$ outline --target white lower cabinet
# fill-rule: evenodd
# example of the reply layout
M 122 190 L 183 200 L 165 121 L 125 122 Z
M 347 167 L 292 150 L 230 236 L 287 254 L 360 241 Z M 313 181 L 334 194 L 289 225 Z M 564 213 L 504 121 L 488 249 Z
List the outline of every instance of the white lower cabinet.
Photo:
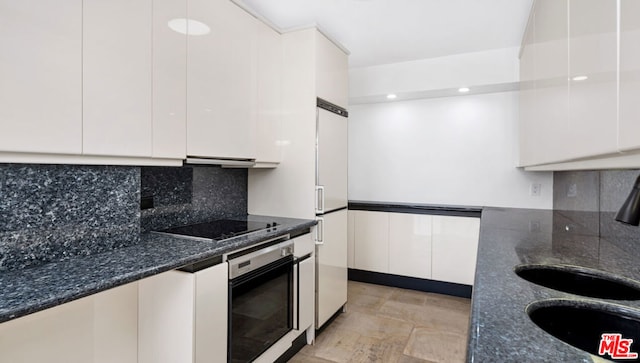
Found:
M 437 280 L 472 285 L 474 280 L 479 234 L 479 226 L 480 220 L 476 218 L 467 217 L 433 216 L 433 235 L 432 240 L 433 248 L 432 271 L 432 279 Z
M 432 276 L 432 215 L 419 215 L 400 213 L 389 213 L 389 273 L 399 275 L 430 279 Z
M 139 302 L 139 363 L 210 362 L 227 362 L 227 315 L 228 267 L 227 263 L 223 263 L 194 273 L 178 271 L 170 271 L 147 278 L 140 281 Z
M 340 210 L 323 215 L 322 220 L 316 230 L 320 229 L 320 240 L 316 247 L 316 318 L 315 325 L 317 329 L 323 326 L 347 301 L 347 282 L 348 278 L 347 257 L 347 235 L 348 225 L 347 210 Z
M 370 271 L 385 273 L 389 273 L 389 214 L 385 212 L 359 211 L 354 211 L 354 255 L 353 257 L 355 268 Z
M 471 285 L 474 279 L 479 232 L 479 218 L 471 217 L 445 216 L 418 214 L 363 211 L 355 210 L 350 212 L 349 235 L 352 240 L 353 248 L 349 250 L 349 260 L 354 262 L 349 268 L 383 273 Z
M 85 363 L 89 362 L 98 363 L 137 363 L 137 282 L 122 286 L 4 323 L 0 325 L 0 361 L 15 363 Z
M 303 258 L 311 254 L 311 256 L 301 261 L 298 265 L 298 269 L 296 278 L 300 278 L 296 286 L 300 288 L 297 293 L 299 298 L 299 303 L 297 308 L 300 312 L 294 312 L 294 316 L 298 316 L 299 318 L 297 329 L 301 331 L 313 326 L 315 314 L 315 262 L 314 255 L 315 245 L 310 233 L 294 238 L 294 254 L 296 258 Z

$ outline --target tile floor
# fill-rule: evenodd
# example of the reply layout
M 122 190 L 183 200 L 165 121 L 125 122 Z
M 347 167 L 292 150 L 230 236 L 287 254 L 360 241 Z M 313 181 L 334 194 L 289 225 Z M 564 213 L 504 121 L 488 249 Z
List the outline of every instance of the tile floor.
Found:
M 349 281 L 347 312 L 340 315 L 317 337 L 315 345 L 305 347 L 289 361 L 295 363 L 387 362 L 392 363 L 443 362 L 452 363 L 465 361 L 468 325 L 470 314 L 470 300 L 468 299 Z

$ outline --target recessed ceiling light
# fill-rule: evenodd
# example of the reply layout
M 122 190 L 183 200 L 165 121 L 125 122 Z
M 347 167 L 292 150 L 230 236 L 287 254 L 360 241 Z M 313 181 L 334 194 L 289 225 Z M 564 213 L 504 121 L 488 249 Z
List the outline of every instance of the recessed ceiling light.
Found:
M 470 91 L 471 90 L 467 87 L 462 87 L 458 89 L 458 92 L 462 93 L 466 93 Z
M 397 95 L 395 94 L 389 94 L 385 97 L 387 97 L 387 99 L 396 99 L 397 97 Z
M 574 81 L 583 81 L 588 79 L 588 76 L 584 75 L 579 75 L 581 76 L 576 76 L 571 79 Z
M 210 27 L 203 23 L 192 19 L 180 18 L 176 18 L 168 21 L 168 27 L 174 31 L 183 34 L 195 36 L 201 35 L 205 35 L 210 33 Z

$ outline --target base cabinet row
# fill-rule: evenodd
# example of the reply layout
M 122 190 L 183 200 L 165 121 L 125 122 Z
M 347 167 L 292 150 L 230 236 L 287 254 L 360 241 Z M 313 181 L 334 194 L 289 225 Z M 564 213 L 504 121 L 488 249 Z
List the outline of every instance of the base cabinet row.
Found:
M 129 284 L 23 317 L 0 324 L 0 362 L 25 363 L 47 362 L 52 363 L 136 363 L 138 359 L 138 282 Z
M 172 270 L 0 324 L 0 362 L 5 363 L 185 363 L 227 363 L 228 295 L 229 284 L 227 263 L 222 263 L 194 273 Z M 313 339 L 315 310 L 314 299 L 314 251 L 315 247 L 310 233 L 294 239 L 295 258 L 306 258 L 295 266 L 294 276 L 294 295 L 299 307 L 292 313 L 297 323 L 290 332 L 261 356 L 258 361 L 272 362 L 290 348 L 293 340 L 306 330 L 309 344 Z
M 479 235 L 479 218 L 417 214 L 364 211 L 349 211 L 349 267 L 355 269 L 471 285 L 473 284 Z

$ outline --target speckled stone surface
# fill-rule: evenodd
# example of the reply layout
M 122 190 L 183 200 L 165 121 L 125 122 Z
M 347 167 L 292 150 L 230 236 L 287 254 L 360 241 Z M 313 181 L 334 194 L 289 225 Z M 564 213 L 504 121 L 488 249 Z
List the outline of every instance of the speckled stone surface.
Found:
M 203 242 L 152 233 L 143 233 L 140 237 L 140 242 L 128 247 L 88 256 L 80 256 L 19 271 L 0 272 L 0 323 L 9 320 L 68 302 L 86 296 L 147 277 L 252 245 L 294 231 L 309 229 L 317 222 L 309 220 L 256 216 L 246 216 L 234 219 L 278 222 L 278 226 L 267 230 L 263 230 L 217 242 Z M 129 236 L 133 240 L 138 240 L 139 234 Z
M 165 229 L 176 226 L 191 224 L 214 219 L 223 219 L 231 216 L 247 214 L 247 193 L 248 173 L 246 169 L 223 168 L 219 166 L 185 166 L 180 168 L 170 167 L 141 167 L 141 196 L 153 196 L 155 208 L 146 209 L 141 212 L 141 228 L 142 232 Z
M 640 308 L 640 301 L 619 301 L 584 297 L 558 291 L 531 283 L 517 276 L 514 271 L 515 266 L 528 263 L 539 264 L 564 264 L 601 270 L 640 282 L 640 252 L 637 242 L 627 239 L 601 238 L 593 226 L 585 225 L 609 217 L 604 213 L 514 209 L 485 208 L 482 214 L 476 273 L 472 301 L 472 311 L 467 362 L 592 362 L 600 359 L 567 344 L 549 335 L 532 322 L 525 312 L 526 307 L 533 302 L 549 299 L 569 300 L 568 304 L 582 304 L 586 301 L 606 302 L 625 307 Z
M 18 164 L 0 164 L 0 271 L 18 270 L 75 256 L 85 256 L 136 244 L 140 230 L 139 193 L 140 174 L 139 168 L 106 166 L 39 165 Z

